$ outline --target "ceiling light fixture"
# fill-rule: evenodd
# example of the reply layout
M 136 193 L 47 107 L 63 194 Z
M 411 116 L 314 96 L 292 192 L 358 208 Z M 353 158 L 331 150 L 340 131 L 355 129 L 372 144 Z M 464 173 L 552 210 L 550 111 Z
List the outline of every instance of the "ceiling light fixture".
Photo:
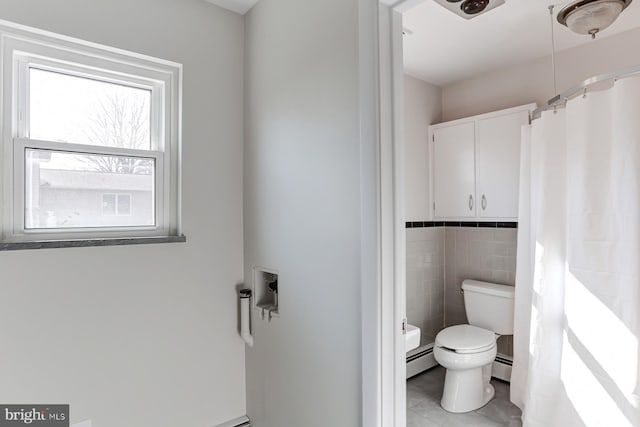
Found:
M 465 19 L 471 19 L 482 15 L 506 3 L 506 0 L 434 0 L 434 1 L 457 15 L 462 17 Z
M 594 39 L 597 33 L 607 28 L 615 21 L 622 11 L 628 7 L 632 0 L 577 0 L 563 8 L 558 14 L 557 19 L 559 23 L 566 26 L 576 33 L 585 35 L 590 34 Z

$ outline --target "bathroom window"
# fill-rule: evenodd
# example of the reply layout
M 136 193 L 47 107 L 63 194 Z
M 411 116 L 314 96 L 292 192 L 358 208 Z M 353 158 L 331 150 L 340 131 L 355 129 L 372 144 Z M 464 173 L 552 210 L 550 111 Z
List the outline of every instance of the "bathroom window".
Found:
M 22 241 L 55 239 L 170 236 L 178 234 L 179 201 L 179 155 L 180 65 L 86 44 L 40 35 L 36 38 L 3 34 L 4 38 L 2 79 L 3 93 L 12 94 L 4 98 L 3 127 L 4 152 L 2 157 L 4 198 L 2 232 L 4 241 Z

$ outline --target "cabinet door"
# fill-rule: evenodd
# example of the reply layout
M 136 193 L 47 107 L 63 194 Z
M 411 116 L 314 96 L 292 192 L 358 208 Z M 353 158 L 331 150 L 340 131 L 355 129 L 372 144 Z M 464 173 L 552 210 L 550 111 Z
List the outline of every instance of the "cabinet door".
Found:
M 475 151 L 474 147 L 475 127 L 473 121 L 462 124 L 433 130 L 433 188 L 435 208 L 434 216 L 439 219 L 475 217 L 476 202 L 475 197 Z
M 518 211 L 519 175 L 521 135 L 521 127 L 528 123 L 528 111 L 524 111 L 516 113 L 478 120 L 477 151 L 477 204 L 478 216 L 482 218 L 509 219 L 517 219 Z

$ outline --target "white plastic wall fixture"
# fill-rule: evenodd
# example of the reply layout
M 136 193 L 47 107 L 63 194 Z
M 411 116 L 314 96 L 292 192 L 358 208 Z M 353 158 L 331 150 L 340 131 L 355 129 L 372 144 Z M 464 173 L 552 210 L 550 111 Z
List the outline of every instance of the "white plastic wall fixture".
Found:
M 251 333 L 251 320 L 250 311 L 251 297 L 243 297 L 241 294 L 240 301 L 241 319 L 240 323 L 241 327 L 241 332 L 240 334 L 246 344 L 252 347 L 254 343 L 254 340 Z

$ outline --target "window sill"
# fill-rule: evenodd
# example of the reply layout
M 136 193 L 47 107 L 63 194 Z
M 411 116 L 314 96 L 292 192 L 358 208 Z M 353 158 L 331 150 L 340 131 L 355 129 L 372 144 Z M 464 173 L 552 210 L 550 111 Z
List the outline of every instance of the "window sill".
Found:
M 169 243 L 181 243 L 186 242 L 186 236 L 183 235 L 179 236 L 168 236 L 152 237 L 130 238 L 114 238 L 92 239 L 62 240 L 39 241 L 19 242 L 0 242 L 0 251 L 26 250 L 37 249 L 70 248 L 101 246 L 114 246 L 135 245 L 146 244 Z

